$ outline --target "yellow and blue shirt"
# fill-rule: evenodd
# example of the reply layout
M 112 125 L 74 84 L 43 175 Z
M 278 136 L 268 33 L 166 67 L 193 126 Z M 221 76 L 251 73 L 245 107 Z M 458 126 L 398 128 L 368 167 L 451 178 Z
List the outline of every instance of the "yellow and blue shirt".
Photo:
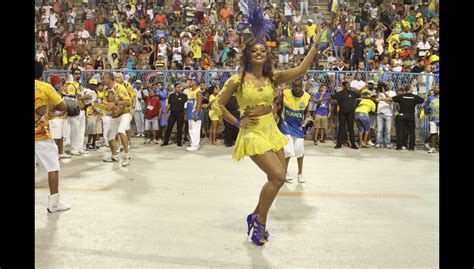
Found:
M 197 107 L 197 94 L 202 91 L 201 90 L 198 86 L 195 90 L 190 90 L 188 93 L 186 107 L 186 114 L 189 120 L 192 120 L 194 117 L 194 112 L 196 111 Z M 202 120 L 202 109 L 199 113 L 198 118 L 199 116 L 199 120 Z
M 305 109 L 308 107 L 310 96 L 307 92 L 304 92 L 303 96 L 299 97 L 294 96 L 291 89 L 283 90 L 283 102 L 281 114 L 280 129 L 283 134 L 292 136 L 300 138 L 304 138 L 304 132 L 302 126 L 304 118 Z

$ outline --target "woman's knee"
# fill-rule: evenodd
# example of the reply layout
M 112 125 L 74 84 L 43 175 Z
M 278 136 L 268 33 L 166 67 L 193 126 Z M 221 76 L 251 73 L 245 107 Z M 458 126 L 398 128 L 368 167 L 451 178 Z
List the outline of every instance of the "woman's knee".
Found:
M 273 184 L 279 188 L 280 188 L 284 185 L 285 181 L 286 174 L 285 173 L 283 170 L 278 170 L 271 174 L 269 178 L 271 183 L 272 184 Z

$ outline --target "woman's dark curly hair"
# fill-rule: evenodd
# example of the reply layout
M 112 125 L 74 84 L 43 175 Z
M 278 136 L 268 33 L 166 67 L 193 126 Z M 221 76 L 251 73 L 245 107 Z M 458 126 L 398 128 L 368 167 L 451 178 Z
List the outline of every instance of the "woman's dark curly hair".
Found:
M 256 44 L 260 44 L 264 46 L 266 50 L 266 55 L 267 59 L 266 63 L 268 67 L 266 71 L 264 68 L 263 76 L 269 78 L 272 84 L 275 85 L 275 82 L 273 78 L 274 73 L 273 68 L 273 55 L 270 51 L 269 47 L 263 42 L 254 38 L 253 38 L 246 41 L 244 45 L 241 57 L 240 62 L 242 69 L 241 77 L 240 81 L 241 81 L 239 89 L 240 90 L 243 84 L 247 67 L 251 62 L 251 58 L 252 50 Z

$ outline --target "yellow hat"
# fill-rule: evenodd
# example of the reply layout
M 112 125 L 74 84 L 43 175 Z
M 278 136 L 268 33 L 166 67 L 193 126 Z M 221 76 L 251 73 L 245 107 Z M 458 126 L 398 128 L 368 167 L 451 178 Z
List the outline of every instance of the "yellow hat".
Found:
M 439 56 L 437 55 L 433 55 L 431 56 L 430 57 L 430 63 L 436 62 L 439 61 Z
M 422 14 L 421 13 L 417 13 L 416 16 L 416 18 L 422 17 Z
M 89 82 L 90 85 L 98 85 L 98 81 L 95 79 L 91 79 Z

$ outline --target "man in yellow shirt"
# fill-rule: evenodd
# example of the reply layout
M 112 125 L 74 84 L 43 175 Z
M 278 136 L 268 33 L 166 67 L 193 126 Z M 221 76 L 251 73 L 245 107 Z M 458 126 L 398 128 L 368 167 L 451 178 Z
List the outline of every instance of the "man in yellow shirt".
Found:
M 124 167 L 129 165 L 130 156 L 129 152 L 128 141 L 126 134 L 126 130 L 129 129 L 130 123 L 130 117 L 127 116 L 131 104 L 131 100 L 126 88 L 122 85 L 114 81 L 114 74 L 109 72 L 108 72 L 103 75 L 102 83 L 107 87 L 104 94 L 104 101 L 106 109 L 111 112 L 111 119 L 107 137 L 111 151 L 112 156 L 102 161 L 107 162 L 119 162 L 117 151 L 117 145 L 115 139 L 116 135 L 118 134 L 124 148 L 125 154 L 122 163 Z
M 124 86 L 127 90 L 128 95 L 131 99 L 132 104 L 129 113 L 126 113 L 130 115 L 126 115 L 123 117 L 129 117 L 129 119 L 131 123 L 134 114 L 137 101 L 137 97 L 134 91 L 132 86 L 128 81 L 124 81 L 124 78 L 122 73 L 116 72 L 118 73 L 114 73 L 115 82 L 120 84 Z M 129 148 L 131 144 L 131 129 L 129 124 L 129 129 L 126 130 L 126 134 L 129 142 Z
M 49 109 L 50 104 L 54 107 L 56 116 L 65 115 L 67 108 L 61 97 L 54 89 L 51 84 L 40 81 L 43 74 L 43 67 L 41 63 L 35 62 L 35 165 L 37 163 L 48 172 L 48 181 L 50 192 L 48 199 L 48 205 L 47 209 L 49 213 L 64 211 L 70 209 L 70 207 L 59 202 L 60 195 L 58 191 L 59 172 L 59 161 L 58 148 L 51 138 L 48 128 L 48 121 L 50 112 Z
M 310 39 L 315 35 L 317 27 L 314 23 L 313 25 L 313 20 L 311 19 L 310 18 L 307 22 L 307 26 L 306 24 L 305 29 L 307 44 L 311 44 L 312 43 Z
M 368 144 L 370 129 L 370 123 L 369 112 L 376 112 L 376 106 L 374 102 L 370 99 L 366 99 L 366 98 L 371 96 L 371 92 L 367 89 L 361 91 L 361 97 L 365 99 L 362 99 L 361 99 L 359 104 L 355 110 L 355 121 L 359 130 L 359 138 L 361 147 L 368 148 Z
M 76 113 L 71 114 L 72 111 L 69 108 L 68 114 L 71 132 L 70 136 L 71 144 L 71 154 L 75 156 L 79 156 L 82 154 L 87 154 L 87 152 L 83 149 L 84 145 L 85 127 L 86 122 L 85 115 L 85 106 L 83 102 L 87 100 L 91 100 L 93 97 L 87 94 L 83 96 L 83 87 L 80 82 L 81 76 L 81 71 L 77 68 L 72 69 L 73 77 L 73 81 L 69 82 L 67 86 L 67 99 L 71 101 L 68 102 L 68 107 L 75 103 L 76 105 Z

